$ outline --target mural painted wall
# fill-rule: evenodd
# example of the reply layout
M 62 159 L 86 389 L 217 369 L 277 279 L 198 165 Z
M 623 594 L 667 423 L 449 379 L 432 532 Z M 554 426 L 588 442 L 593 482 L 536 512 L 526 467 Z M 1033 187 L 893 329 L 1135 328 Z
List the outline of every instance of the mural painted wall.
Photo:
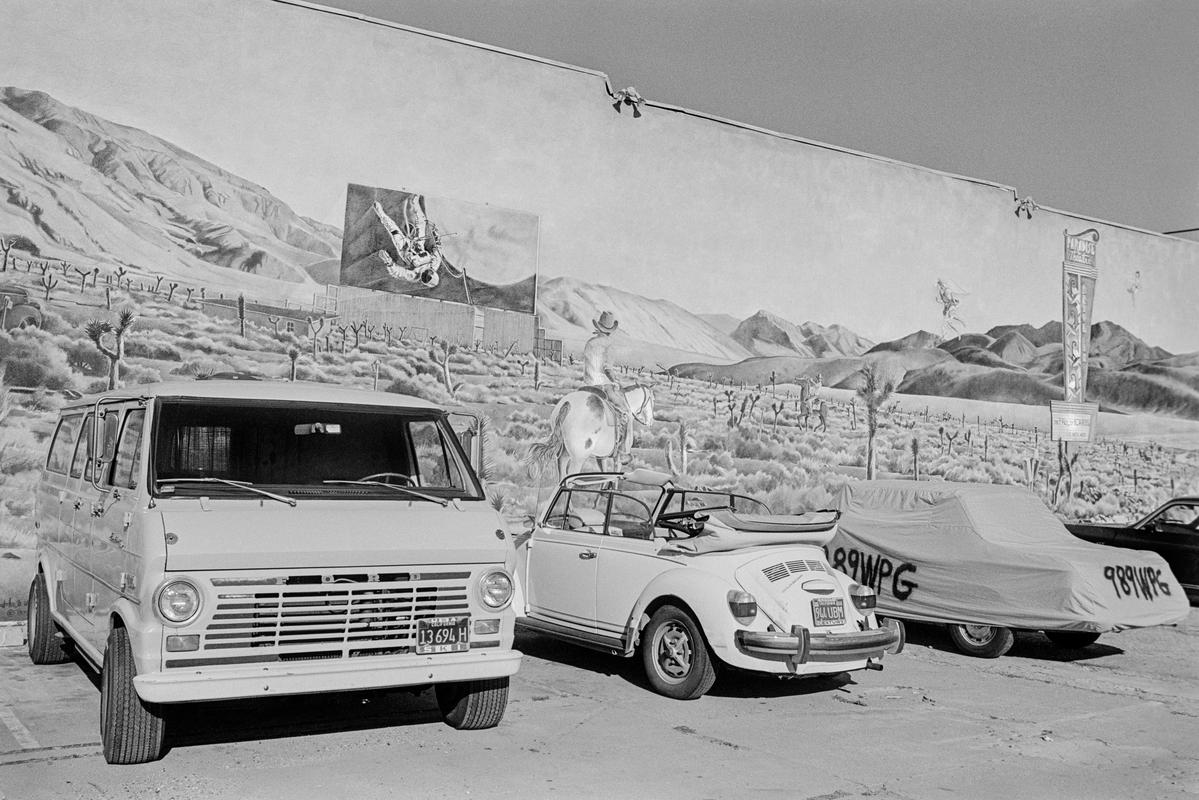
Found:
M 635 428 L 634 461 L 762 495 L 779 510 L 827 506 L 840 484 L 876 473 L 1026 484 L 1066 518 L 1129 519 L 1174 492 L 1199 491 L 1199 331 L 1190 320 L 1199 297 L 1199 244 L 1037 206 L 1015 190 L 714 118 L 649 99 L 636 115 L 614 104 L 603 74 L 300 4 L 123 0 L 121 8 L 73 0 L 12 4 L 0 29 L 0 281 L 12 300 L 13 323 L 35 304 L 40 327 L 0 331 L 0 361 L 5 365 L 0 452 L 0 548 L 22 574 L 32 540 L 31 490 L 61 393 L 104 386 L 108 363 L 83 328 L 92 319 L 110 320 L 124 307 L 138 314 L 128 333 L 121 379 L 126 383 L 252 371 L 477 404 L 495 419 L 493 494 L 515 520 L 533 509 L 553 476 L 526 471 L 528 446 L 546 434 L 553 403 L 582 380 L 578 354 L 602 310 L 619 319 L 612 352 L 620 378 L 653 383 L 658 420 Z M 1062 233 L 1095 228 L 1099 235 L 1086 398 L 1101 408 L 1098 441 L 1064 454 L 1048 439 L 1048 401 L 1062 398 Z M 503 323 L 476 345 L 439 336 L 435 321 L 405 326 L 403 318 L 374 316 L 361 287 L 395 290 L 403 282 L 414 294 L 453 286 L 454 272 L 521 289 L 486 303 L 528 314 L 535 286 L 537 322 Z M 246 298 L 256 307 L 289 311 L 245 321 L 206 313 L 210 299 Z M 363 314 L 340 314 L 326 287 L 342 283 Z M 563 340 L 562 362 L 537 357 L 528 341 Z M 414 229 L 432 220 L 442 236 L 439 255 Z M 441 256 L 438 289 L 416 270 Z M 383 217 L 410 227 L 397 245 Z

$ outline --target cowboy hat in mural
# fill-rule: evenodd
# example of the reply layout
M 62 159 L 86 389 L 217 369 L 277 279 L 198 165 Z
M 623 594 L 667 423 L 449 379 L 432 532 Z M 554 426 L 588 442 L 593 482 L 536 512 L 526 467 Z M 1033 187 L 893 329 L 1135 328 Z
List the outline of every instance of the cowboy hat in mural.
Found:
M 607 335 L 614 333 L 618 327 L 619 322 L 610 311 L 604 310 L 600 315 L 599 320 L 593 320 L 593 326 L 597 333 Z

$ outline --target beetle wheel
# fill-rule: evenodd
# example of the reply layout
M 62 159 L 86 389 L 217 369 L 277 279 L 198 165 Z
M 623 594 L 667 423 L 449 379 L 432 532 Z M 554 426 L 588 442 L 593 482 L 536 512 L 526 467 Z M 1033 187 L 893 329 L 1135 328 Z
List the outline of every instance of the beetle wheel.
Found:
M 703 696 L 712 686 L 716 677 L 714 664 L 701 631 L 690 615 L 674 606 L 666 605 L 658 609 L 649 621 L 642 638 L 642 659 L 648 680 L 652 688 L 659 693 L 675 699 L 690 700 Z

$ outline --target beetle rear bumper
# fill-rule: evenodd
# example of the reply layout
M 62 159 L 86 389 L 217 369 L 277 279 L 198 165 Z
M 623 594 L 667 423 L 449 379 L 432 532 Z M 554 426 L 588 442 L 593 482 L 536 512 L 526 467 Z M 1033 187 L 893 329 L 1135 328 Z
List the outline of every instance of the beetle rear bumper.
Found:
M 883 627 L 873 630 L 843 633 L 812 633 L 806 628 L 796 625 L 790 633 L 740 630 L 735 633 L 736 644 L 742 651 L 759 656 L 786 656 L 798 664 L 817 662 L 838 662 L 882 657 L 885 652 L 895 654 L 902 651 L 905 639 L 902 623 L 888 618 Z

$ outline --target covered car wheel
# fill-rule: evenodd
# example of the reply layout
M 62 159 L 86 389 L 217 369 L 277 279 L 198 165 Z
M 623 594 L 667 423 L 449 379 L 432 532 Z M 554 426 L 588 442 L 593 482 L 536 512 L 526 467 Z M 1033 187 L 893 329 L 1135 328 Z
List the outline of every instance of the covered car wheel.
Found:
M 127 631 L 122 627 L 114 627 L 110 632 L 103 660 L 101 680 L 101 736 L 105 760 L 111 764 L 130 764 L 143 763 L 160 759 L 164 752 L 165 722 L 161 707 L 141 700 L 134 687 L 135 667 Z
M 649 683 L 656 692 L 673 699 L 692 700 L 703 696 L 712 686 L 716 677 L 714 665 L 705 640 L 698 626 L 688 614 L 674 606 L 666 605 L 658 609 L 651 618 L 642 636 L 642 659 Z
M 49 597 L 44 574 L 39 572 L 31 584 L 28 602 L 27 631 L 27 644 L 29 656 L 33 664 L 41 665 L 62 663 L 69 660 L 62 634 L 50 613 Z
M 959 651 L 968 655 L 984 658 L 996 658 L 1008 652 L 1014 643 L 1014 634 L 1009 628 L 997 626 L 966 624 L 951 624 L 949 628 L 950 637 Z
M 445 722 L 453 728 L 461 730 L 471 730 L 491 728 L 499 724 L 505 712 L 508 697 L 509 677 L 454 683 L 436 684 L 435 692 L 439 708 Z
M 1079 649 L 1087 647 L 1097 641 L 1101 634 L 1092 632 L 1074 631 L 1045 631 L 1046 635 L 1055 646 L 1065 649 Z

